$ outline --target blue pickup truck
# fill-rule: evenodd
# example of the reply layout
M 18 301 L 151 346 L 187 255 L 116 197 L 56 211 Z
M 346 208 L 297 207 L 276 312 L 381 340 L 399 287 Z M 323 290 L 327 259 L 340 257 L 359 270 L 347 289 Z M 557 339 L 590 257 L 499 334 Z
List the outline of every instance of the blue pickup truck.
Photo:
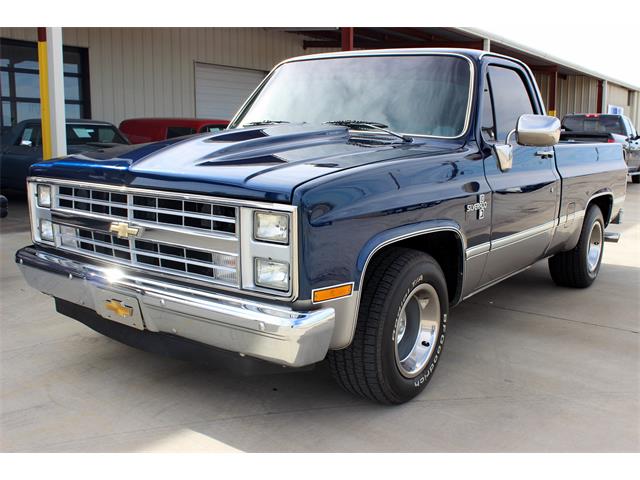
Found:
M 601 265 L 606 226 L 620 219 L 626 188 L 627 169 L 620 144 L 560 142 L 560 121 L 547 115 L 531 71 L 520 61 L 493 53 L 470 50 L 412 49 L 332 53 L 294 58 L 278 65 L 243 105 L 226 131 L 70 156 L 34 165 L 28 182 L 33 244 L 16 252 L 16 260 L 29 285 L 55 298 L 56 310 L 128 345 L 189 358 L 224 358 L 234 365 L 261 363 L 296 368 L 327 360 L 336 380 L 347 390 L 383 404 L 399 404 L 422 392 L 442 358 L 451 306 L 547 258 L 552 279 L 560 286 L 586 288 L 596 279 Z

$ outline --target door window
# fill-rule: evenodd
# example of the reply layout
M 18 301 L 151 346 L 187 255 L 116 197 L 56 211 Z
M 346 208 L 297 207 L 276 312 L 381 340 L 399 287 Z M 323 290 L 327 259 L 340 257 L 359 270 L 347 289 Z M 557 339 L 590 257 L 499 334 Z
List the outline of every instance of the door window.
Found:
M 627 117 L 623 117 L 623 121 L 625 125 L 626 133 L 627 136 L 632 138 L 636 136 L 636 134 L 631 122 Z
M 41 144 L 41 129 L 39 125 L 25 127 L 20 137 L 18 138 L 17 145 L 31 147 L 39 147 Z
M 517 71 L 508 68 L 497 66 L 489 66 L 488 70 L 490 81 L 490 87 L 493 98 L 493 104 L 495 116 L 496 127 L 496 136 L 498 141 L 505 142 L 508 134 L 511 130 L 515 129 L 518 118 L 524 114 L 531 114 L 535 112 L 526 86 L 522 78 Z

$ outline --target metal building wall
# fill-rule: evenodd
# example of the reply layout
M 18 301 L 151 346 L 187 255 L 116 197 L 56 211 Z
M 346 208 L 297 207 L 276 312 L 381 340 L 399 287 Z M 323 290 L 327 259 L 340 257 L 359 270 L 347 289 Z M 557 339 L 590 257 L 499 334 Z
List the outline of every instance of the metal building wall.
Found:
M 640 128 L 640 118 L 638 92 L 632 92 L 628 89 L 608 82 L 607 89 L 606 104 L 619 106 L 624 109 L 624 114 L 630 118 L 635 125 L 636 129 Z
M 330 48 L 303 50 L 303 37 L 273 29 L 251 28 L 63 28 L 63 36 L 65 45 L 89 48 L 91 104 L 93 118 L 119 123 L 122 119 L 140 116 L 195 116 L 195 96 L 194 63 L 199 62 L 267 71 L 280 61 L 288 57 L 335 50 Z M 597 80 L 591 77 L 558 75 L 557 114 L 560 118 L 568 112 L 597 112 Z M 636 126 L 640 125 L 640 93 L 634 92 L 629 105 L 628 89 L 609 83 L 607 90 L 608 103 L 623 106 Z M 0 28 L 0 37 L 36 42 L 36 28 Z M 549 75 L 544 73 L 535 73 L 545 104 L 549 105 Z
M 277 30 L 255 28 L 63 28 L 63 43 L 70 46 L 89 47 L 91 106 L 93 118 L 118 123 L 126 118 L 145 116 L 195 116 L 195 98 L 194 63 L 199 62 L 267 71 L 284 58 L 313 53 L 318 50 L 304 50 L 302 37 Z M 0 28 L 0 37 L 31 41 L 36 41 L 36 28 Z
M 558 75 L 557 110 L 559 118 L 570 113 L 592 113 L 598 111 L 597 97 L 598 95 L 598 81 L 593 78 L 584 76 L 568 75 L 566 77 Z
M 558 75 L 557 85 L 556 116 L 560 118 L 569 113 L 584 113 L 597 111 L 597 80 L 589 77 L 570 75 Z M 534 75 L 540 89 L 545 105 L 548 109 L 549 102 L 550 84 L 550 74 L 547 73 L 535 72 Z
M 548 74 L 538 72 L 534 72 L 534 76 L 537 83 L 546 109 L 548 110 L 549 106 L 549 92 L 550 78 Z

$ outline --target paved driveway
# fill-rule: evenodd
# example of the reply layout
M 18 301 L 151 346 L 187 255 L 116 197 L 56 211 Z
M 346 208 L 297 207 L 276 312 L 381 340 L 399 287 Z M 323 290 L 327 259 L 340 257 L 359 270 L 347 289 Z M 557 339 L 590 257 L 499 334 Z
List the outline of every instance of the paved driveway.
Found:
M 0 451 L 434 451 L 640 451 L 640 185 L 628 184 L 625 223 L 610 229 L 624 233 L 620 244 L 607 244 L 599 280 L 588 290 L 574 290 L 554 287 L 544 262 L 470 299 L 452 312 L 446 349 L 438 371 L 426 391 L 407 405 L 385 408 L 350 396 L 334 384 L 326 370 L 255 377 L 243 377 L 137 351 L 97 334 L 81 324 L 55 313 L 51 299 L 27 287 L 13 263 L 13 251 L 29 242 L 24 205 L 11 204 L 11 217 L 0 221 L 1 262 L 0 377 Z

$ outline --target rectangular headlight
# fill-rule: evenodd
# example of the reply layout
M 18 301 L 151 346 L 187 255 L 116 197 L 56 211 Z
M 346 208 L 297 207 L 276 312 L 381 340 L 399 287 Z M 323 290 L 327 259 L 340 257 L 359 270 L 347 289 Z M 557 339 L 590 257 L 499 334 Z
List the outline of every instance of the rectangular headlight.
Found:
M 54 242 L 54 231 L 52 222 L 44 219 L 40 219 L 39 226 L 39 233 L 41 240 L 50 242 Z
M 289 279 L 290 275 L 289 270 L 289 264 L 285 262 L 279 262 L 261 258 L 255 258 L 255 284 L 259 286 L 285 291 L 289 291 Z
M 282 213 L 259 211 L 254 211 L 254 239 L 259 241 L 272 242 L 283 244 L 289 244 L 289 215 Z
M 51 186 L 44 184 L 37 184 L 37 203 L 39 207 L 43 207 L 50 208 L 51 206 Z

